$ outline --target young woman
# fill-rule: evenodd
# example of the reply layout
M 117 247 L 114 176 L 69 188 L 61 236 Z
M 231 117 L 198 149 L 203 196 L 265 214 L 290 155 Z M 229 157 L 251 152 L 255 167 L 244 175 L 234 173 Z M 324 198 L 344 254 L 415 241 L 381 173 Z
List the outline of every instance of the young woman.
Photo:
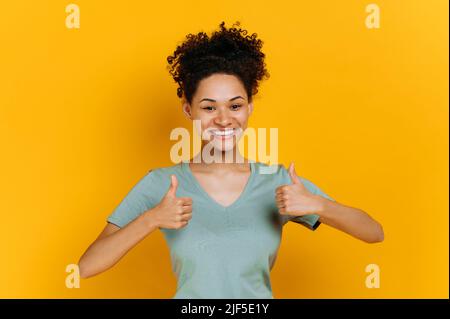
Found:
M 254 108 L 252 98 L 256 94 L 259 81 L 268 76 L 261 50 L 263 42 L 235 25 L 228 29 L 221 22 L 220 29 L 209 37 L 203 32 L 189 36 L 168 59 L 170 73 L 178 84 L 177 94 L 182 100 L 182 110 L 189 119 L 200 121 L 199 130 L 203 137 L 202 151 L 192 159 L 172 166 L 152 169 L 137 183 L 107 219 L 107 224 L 101 234 L 89 247 L 79 261 L 80 274 L 82 278 L 90 277 L 109 269 L 146 236 L 158 229 L 162 231 L 170 249 L 172 266 L 178 280 L 175 298 L 273 298 L 270 281 L 270 271 L 274 264 L 280 243 L 283 225 L 290 220 L 315 230 L 322 222 L 368 243 L 383 242 L 383 230 L 381 225 L 362 210 L 338 203 L 310 181 L 296 175 L 293 164 L 286 170 L 283 165 L 270 166 L 244 158 L 239 152 L 237 141 L 247 126 L 248 120 Z M 201 155 L 207 144 L 220 159 L 210 163 Z M 275 168 L 271 174 L 261 174 L 262 168 Z M 231 163 L 225 159 L 230 152 L 234 155 Z

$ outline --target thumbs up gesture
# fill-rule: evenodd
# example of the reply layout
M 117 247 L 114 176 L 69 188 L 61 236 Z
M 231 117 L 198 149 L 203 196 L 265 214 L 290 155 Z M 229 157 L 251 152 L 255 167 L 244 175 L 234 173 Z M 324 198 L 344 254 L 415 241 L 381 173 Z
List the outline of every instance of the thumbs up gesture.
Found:
M 323 207 L 323 199 L 318 195 L 312 194 L 301 181 L 299 177 L 296 174 L 294 167 L 294 163 L 291 163 L 288 170 L 292 184 L 279 186 L 276 190 L 276 194 L 275 195 L 278 209 L 280 214 L 285 215 L 304 216 L 302 215 L 312 214 L 321 211 Z
M 154 216 L 158 227 L 174 229 L 178 229 L 183 227 L 187 225 L 188 221 L 192 218 L 192 198 L 188 197 L 176 197 L 176 192 L 178 185 L 178 181 L 175 175 L 171 175 L 171 184 L 166 194 L 155 208 L 155 212 Z

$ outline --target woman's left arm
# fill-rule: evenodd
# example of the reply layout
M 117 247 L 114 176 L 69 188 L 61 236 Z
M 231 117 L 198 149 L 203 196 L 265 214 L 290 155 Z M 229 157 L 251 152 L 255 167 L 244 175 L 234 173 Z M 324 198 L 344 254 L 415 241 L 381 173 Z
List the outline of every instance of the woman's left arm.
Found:
M 357 208 L 350 207 L 336 202 L 316 194 L 311 193 L 301 181 L 299 177 L 296 175 L 293 163 L 289 167 L 289 173 L 292 183 L 291 185 L 284 185 L 277 188 L 276 193 L 276 199 L 280 214 L 299 216 L 310 214 L 318 214 L 320 222 L 328 225 L 344 232 L 354 237 L 369 243 L 375 243 L 384 241 L 384 232 L 381 224 L 375 220 L 365 212 Z
M 322 204 L 317 207 L 321 207 L 317 210 L 316 214 L 320 216 L 319 221 L 330 226 L 349 234 L 350 235 L 368 243 L 373 243 L 382 242 L 384 239 L 384 232 L 381 224 L 375 220 L 365 212 L 360 209 L 347 206 L 325 198 L 319 195 L 313 195 L 319 203 Z

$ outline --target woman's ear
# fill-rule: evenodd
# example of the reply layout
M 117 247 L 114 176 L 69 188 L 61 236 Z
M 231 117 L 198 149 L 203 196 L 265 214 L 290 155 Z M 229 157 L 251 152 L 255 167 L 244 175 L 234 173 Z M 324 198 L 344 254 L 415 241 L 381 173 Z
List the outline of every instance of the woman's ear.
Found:
M 183 98 L 182 103 L 182 109 L 184 113 L 188 118 L 192 120 L 192 110 L 190 104 L 185 100 L 187 99 Z
M 250 116 L 252 114 L 253 110 L 253 102 L 252 102 L 248 104 L 248 108 L 249 110 L 248 115 Z

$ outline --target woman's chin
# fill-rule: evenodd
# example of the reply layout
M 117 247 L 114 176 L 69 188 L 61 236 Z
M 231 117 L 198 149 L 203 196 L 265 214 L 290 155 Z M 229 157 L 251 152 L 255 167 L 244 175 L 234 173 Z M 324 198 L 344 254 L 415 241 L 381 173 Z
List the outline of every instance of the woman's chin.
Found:
M 235 142 L 231 139 L 229 140 L 222 140 L 224 141 L 216 140 L 212 141 L 214 152 L 228 152 L 233 151 L 233 150 L 235 147 Z

